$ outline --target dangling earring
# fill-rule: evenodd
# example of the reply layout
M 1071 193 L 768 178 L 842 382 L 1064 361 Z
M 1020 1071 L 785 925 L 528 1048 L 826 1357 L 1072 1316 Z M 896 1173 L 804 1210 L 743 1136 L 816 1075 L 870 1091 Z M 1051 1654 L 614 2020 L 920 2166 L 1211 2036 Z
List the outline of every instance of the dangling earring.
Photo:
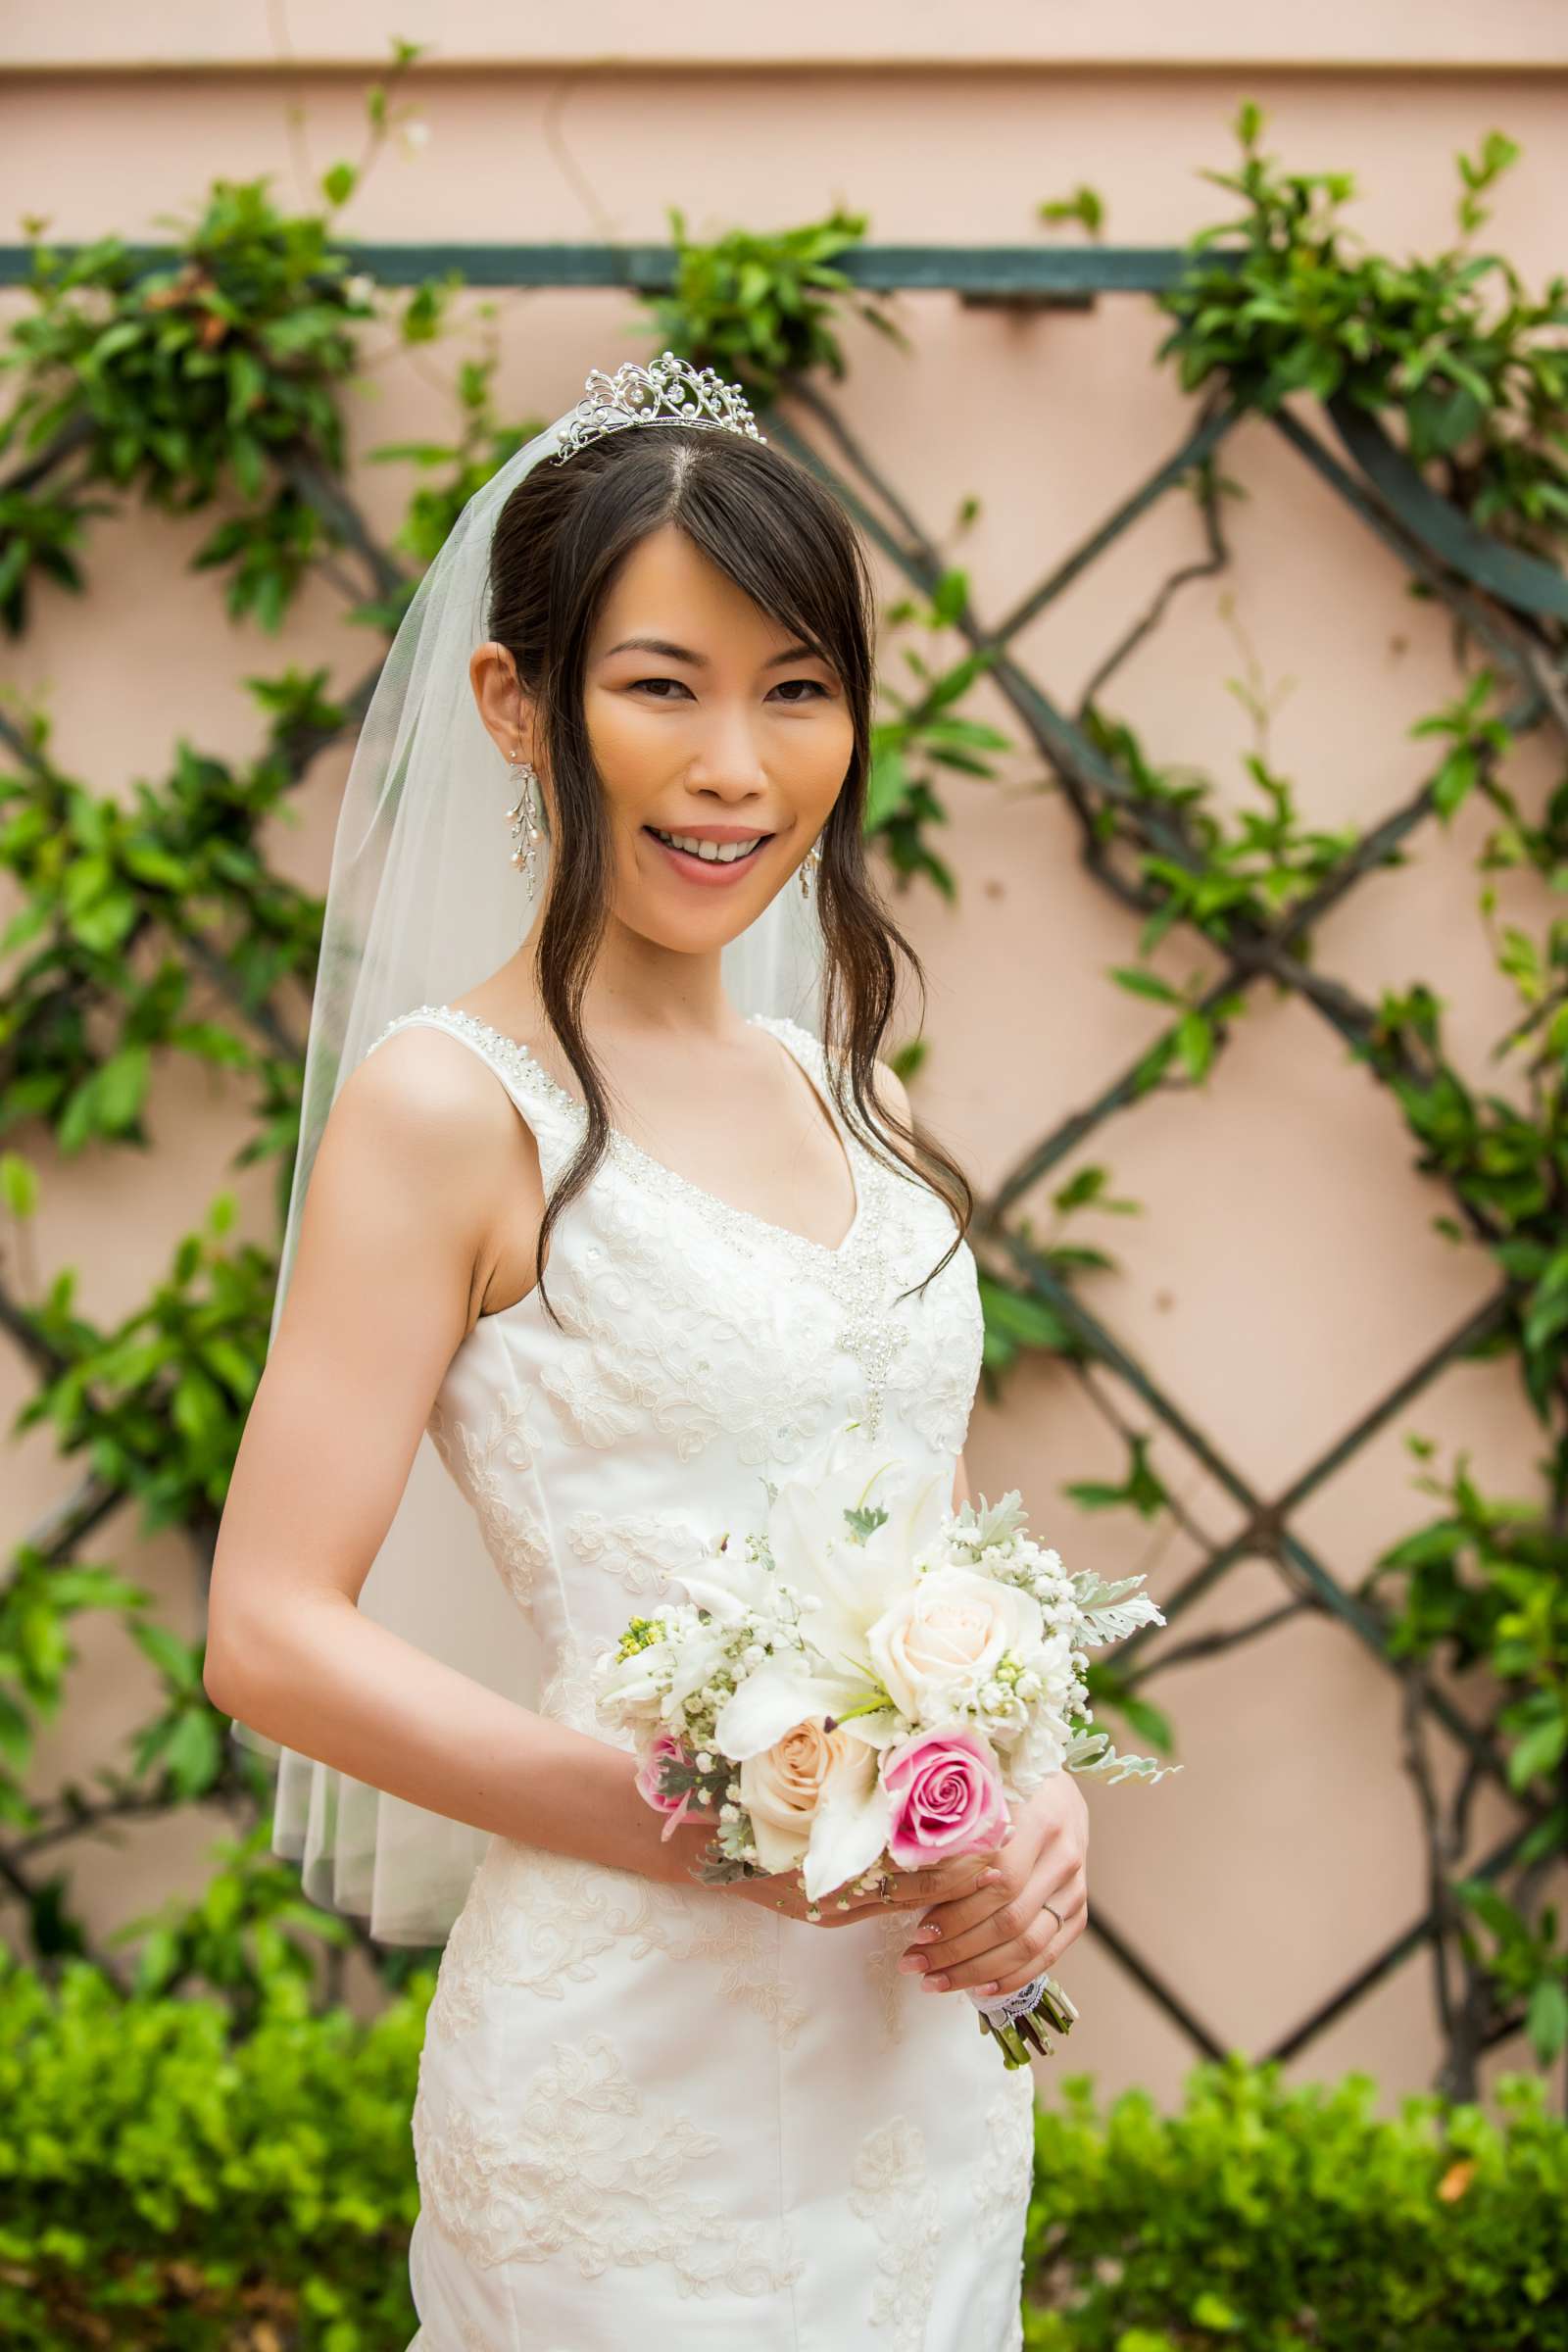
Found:
M 814 842 L 800 869 L 802 896 L 808 899 L 811 896 L 811 883 L 820 867 L 821 854 L 819 840 Z
M 543 838 L 537 818 L 542 812 L 542 801 L 537 812 L 533 796 L 539 779 L 533 765 L 522 759 L 520 742 L 509 765 L 514 782 L 521 778 L 521 789 L 517 800 L 509 812 L 513 845 L 512 862 L 524 873 L 530 900 L 535 896 L 537 871 L 537 844 Z

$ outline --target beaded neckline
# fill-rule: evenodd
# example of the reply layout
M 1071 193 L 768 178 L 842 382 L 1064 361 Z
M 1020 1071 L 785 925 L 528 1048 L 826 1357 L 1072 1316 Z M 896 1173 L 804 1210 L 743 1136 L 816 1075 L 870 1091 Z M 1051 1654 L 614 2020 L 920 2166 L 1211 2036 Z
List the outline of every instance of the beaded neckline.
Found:
M 653 1155 L 617 1126 L 609 1128 L 608 1149 L 621 1165 L 659 1191 L 680 1198 L 737 1239 L 763 1237 L 815 1268 L 838 1267 L 856 1255 L 876 1221 L 870 1214 L 873 1196 L 879 1195 L 874 1173 L 867 1182 L 868 1159 L 858 1155 L 835 1105 L 827 1104 L 849 1165 L 856 1204 L 850 1224 L 839 1244 L 826 1245 L 722 1200 Z M 550 1073 L 526 1045 L 456 1006 L 431 1004 L 395 1017 L 382 1036 L 406 1021 L 432 1015 L 468 1033 L 477 1041 L 487 1045 L 521 1082 L 536 1088 L 572 1119 L 586 1118 L 585 1105 Z M 790 1034 L 795 1025 L 784 1018 L 759 1013 L 747 1016 L 749 1024 L 768 1029 L 814 1082 Z

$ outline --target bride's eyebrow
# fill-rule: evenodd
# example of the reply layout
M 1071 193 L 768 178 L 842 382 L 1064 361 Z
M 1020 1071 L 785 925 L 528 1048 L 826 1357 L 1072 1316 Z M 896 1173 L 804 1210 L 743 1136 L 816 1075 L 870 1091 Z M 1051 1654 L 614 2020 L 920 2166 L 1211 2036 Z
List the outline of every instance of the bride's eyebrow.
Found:
M 608 660 L 616 654 L 629 651 L 642 651 L 701 668 L 712 666 L 707 656 L 665 640 L 650 636 L 635 636 L 627 639 L 609 649 L 601 659 Z M 823 660 L 811 647 L 800 642 L 771 657 L 760 665 L 766 670 L 803 659 Z

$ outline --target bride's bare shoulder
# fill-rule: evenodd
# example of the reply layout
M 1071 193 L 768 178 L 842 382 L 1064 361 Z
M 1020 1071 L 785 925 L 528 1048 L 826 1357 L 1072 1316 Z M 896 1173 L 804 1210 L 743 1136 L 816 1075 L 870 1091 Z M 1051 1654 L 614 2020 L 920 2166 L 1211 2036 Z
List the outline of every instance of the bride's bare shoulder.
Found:
M 478 1257 L 487 1256 L 492 1228 L 503 1213 L 514 1220 L 534 1199 L 542 1216 L 543 1191 L 537 1145 L 494 1068 L 456 1037 L 436 1025 L 413 1022 L 381 1037 L 343 1083 L 325 1124 L 318 1156 L 334 1197 L 347 1205 L 363 1186 L 398 1195 L 415 1219 L 426 1212 L 466 1237 Z
M 493 1067 L 451 1031 L 434 1023 L 409 1022 L 378 1038 L 344 1083 L 332 1111 L 332 1120 L 347 1107 L 356 1127 L 370 1133 L 381 1132 L 388 1141 L 449 1143 L 465 1148 L 488 1134 L 504 1135 L 517 1124 L 514 1112 Z

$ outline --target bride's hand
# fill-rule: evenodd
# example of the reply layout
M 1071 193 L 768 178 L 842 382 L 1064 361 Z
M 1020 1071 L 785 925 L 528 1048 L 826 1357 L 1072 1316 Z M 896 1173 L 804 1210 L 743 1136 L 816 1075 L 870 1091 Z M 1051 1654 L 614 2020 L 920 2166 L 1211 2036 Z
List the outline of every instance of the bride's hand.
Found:
M 884 1875 L 885 1893 L 858 1893 L 852 1885 L 809 1901 L 800 1874 L 780 1874 L 731 1882 L 724 1890 L 796 1921 L 819 1927 L 839 1927 L 863 1921 L 869 1914 L 919 1910 L 939 1901 L 956 1901 L 975 1890 L 981 1873 L 1001 1859 L 1001 1848 L 949 1864 L 904 1872 L 890 1871 Z
M 1018 1838 L 1015 1830 L 1002 1846 L 944 1863 L 909 1871 L 889 1870 L 885 1875 L 885 1893 L 858 1894 L 849 1886 L 821 1896 L 813 1906 L 806 1896 L 800 1873 L 760 1876 L 721 1883 L 711 1889 L 718 1894 L 743 1899 L 796 1921 L 819 1927 L 838 1927 L 863 1921 L 869 1913 L 896 1910 L 909 1914 L 943 1902 L 954 1903 L 974 1894 L 983 1872 L 1000 1863 Z M 697 1817 L 682 1821 L 666 1835 L 652 1826 L 658 1818 L 644 1810 L 652 1842 L 650 1874 L 665 1884 L 687 1888 L 702 1884 L 701 1870 L 713 1837 L 712 1823 Z
M 938 1899 L 912 1934 L 901 1970 L 922 1974 L 931 1990 L 973 1989 L 1004 1995 L 1019 1989 L 1055 1963 L 1088 1924 L 1088 1806 L 1072 1774 L 1062 1771 L 1050 1776 L 1016 1814 L 1013 1836 L 988 1865 L 983 1882 L 956 1899 Z M 1047 1904 L 1061 1916 L 1059 1927 Z

